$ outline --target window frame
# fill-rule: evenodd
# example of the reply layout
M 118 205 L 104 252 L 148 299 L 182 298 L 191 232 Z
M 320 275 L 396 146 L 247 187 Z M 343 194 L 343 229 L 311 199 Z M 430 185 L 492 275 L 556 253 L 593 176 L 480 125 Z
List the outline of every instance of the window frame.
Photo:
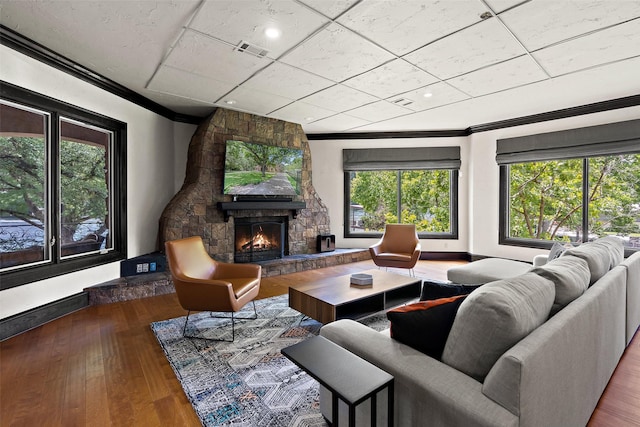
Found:
M 111 195 L 113 207 L 112 229 L 113 249 L 104 253 L 90 253 L 75 257 L 62 257 L 58 245 L 49 246 L 50 260 L 12 269 L 1 273 L 0 290 L 6 289 L 126 259 L 127 255 L 127 178 L 126 174 L 127 164 L 127 124 L 117 120 L 26 89 L 0 81 L 0 98 L 25 107 L 35 109 L 49 114 L 48 130 L 50 131 L 48 148 L 49 155 L 47 162 L 49 170 L 46 190 L 49 194 L 51 207 L 48 211 L 48 222 L 52 228 L 51 235 L 60 241 L 58 228 L 60 198 L 58 177 L 59 157 L 58 153 L 60 136 L 59 127 L 60 119 L 65 118 L 109 131 L 113 133 L 110 173 L 112 182 Z
M 511 237 L 509 236 L 510 220 L 510 176 L 509 169 L 511 164 L 503 164 L 499 166 L 499 244 L 501 245 L 545 249 L 550 249 L 556 241 L 551 240 Z M 582 228 L 584 231 L 580 243 L 585 243 L 589 241 L 589 202 L 588 198 L 589 190 L 589 157 L 574 157 L 582 161 L 582 166 Z M 625 258 L 639 250 L 625 246 L 624 250 Z M 553 159 L 545 159 L 539 161 L 553 161 Z
M 450 172 L 450 186 L 449 190 L 450 206 L 450 227 L 451 231 L 449 233 L 423 232 L 418 232 L 419 239 L 438 239 L 457 240 L 459 237 L 459 224 L 458 217 L 459 213 L 458 204 L 459 170 L 455 169 L 441 168 L 443 169 L 431 169 L 434 170 L 445 170 Z M 350 185 L 351 181 L 350 176 L 350 171 L 344 171 L 343 175 L 344 179 L 344 198 L 343 209 L 344 238 L 382 238 L 383 232 L 357 233 L 351 232 L 348 224 L 348 220 L 350 213 Z M 398 185 L 398 192 L 397 196 L 398 204 L 401 199 L 401 185 Z M 396 169 L 386 169 L 400 173 L 406 170 Z

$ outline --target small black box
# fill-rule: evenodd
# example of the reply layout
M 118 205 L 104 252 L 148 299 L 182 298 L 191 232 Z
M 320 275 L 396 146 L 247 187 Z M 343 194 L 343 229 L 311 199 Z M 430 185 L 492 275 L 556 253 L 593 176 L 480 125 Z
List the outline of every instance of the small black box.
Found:
M 153 253 L 147 254 L 121 261 L 121 271 L 120 273 L 121 277 L 133 276 L 135 275 L 162 272 L 166 271 L 166 259 L 165 255 L 159 252 L 155 252 Z
M 317 235 L 317 252 L 329 252 L 335 250 L 335 235 Z

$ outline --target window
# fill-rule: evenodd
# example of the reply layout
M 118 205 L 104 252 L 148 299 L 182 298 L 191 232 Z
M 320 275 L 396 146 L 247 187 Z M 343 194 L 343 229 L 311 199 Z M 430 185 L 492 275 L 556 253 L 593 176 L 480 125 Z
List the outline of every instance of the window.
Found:
M 553 241 L 579 243 L 593 240 L 606 235 L 616 235 L 623 238 L 628 252 L 640 249 L 640 153 L 640 146 L 637 139 L 640 135 L 640 120 L 622 123 L 547 134 L 536 140 L 537 136 L 498 141 L 498 161 L 501 165 L 501 243 L 535 247 L 549 247 Z M 553 139 L 557 144 L 546 144 Z M 582 141 L 578 145 L 570 141 Z
M 2 289 L 125 258 L 126 237 L 125 184 L 125 166 L 126 124 L 2 83 L 0 106 L 0 271 L 2 275 Z
M 376 237 L 382 234 L 386 223 L 415 223 L 420 238 L 457 238 L 457 187 L 459 163 L 459 147 L 420 148 L 357 150 L 344 150 L 345 188 L 345 237 Z

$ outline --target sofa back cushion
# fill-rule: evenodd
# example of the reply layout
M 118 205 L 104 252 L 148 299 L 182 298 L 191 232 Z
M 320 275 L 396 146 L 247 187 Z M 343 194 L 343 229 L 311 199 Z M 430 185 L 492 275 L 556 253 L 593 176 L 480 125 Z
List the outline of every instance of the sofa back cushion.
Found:
M 552 261 L 542 266 L 534 268 L 532 272 L 548 279 L 555 283 L 555 298 L 551 313 L 552 316 L 565 306 L 583 294 L 589 286 L 590 277 L 590 273 L 587 262 L 580 258 L 573 256 L 563 256 Z
M 589 285 L 593 284 L 603 276 L 610 270 L 611 262 L 611 258 L 609 249 L 606 245 L 589 242 L 565 251 L 562 256 L 574 256 L 582 259 L 586 261 L 588 265 L 590 273 L 590 280 Z
M 555 287 L 552 281 L 533 273 L 527 273 L 517 277 L 489 283 L 472 292 L 460 306 L 444 348 L 442 361 L 458 370 L 463 372 L 479 381 L 483 381 L 488 372 L 501 355 L 545 321 L 548 317 L 554 301 Z
M 624 243 L 622 239 L 618 237 L 614 236 L 605 236 L 607 237 L 600 238 L 592 243 L 604 246 L 608 249 L 610 257 L 610 269 L 614 268 L 624 260 Z

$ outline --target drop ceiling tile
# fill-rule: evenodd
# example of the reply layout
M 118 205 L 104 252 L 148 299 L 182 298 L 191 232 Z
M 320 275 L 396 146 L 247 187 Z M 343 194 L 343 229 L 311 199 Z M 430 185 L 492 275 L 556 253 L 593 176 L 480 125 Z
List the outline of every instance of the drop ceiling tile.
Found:
M 598 65 L 640 55 L 640 18 L 632 21 L 609 28 L 605 30 L 542 49 L 532 54 L 552 76 L 556 76 Z M 640 80 L 640 69 L 638 71 Z
M 292 1 L 230 0 L 216 0 L 204 2 L 201 9 L 191 23 L 190 27 L 231 44 L 235 46 L 243 40 L 252 43 L 269 51 L 268 56 L 272 58 L 278 57 L 330 21 L 304 6 Z M 265 29 L 275 27 L 281 31 L 281 35 L 276 39 L 270 39 L 265 34 Z
M 492 11 L 496 13 L 500 13 L 518 4 L 523 2 L 523 0 L 485 0 L 488 5 L 492 10 Z
M 311 104 L 337 112 L 341 112 L 355 108 L 362 105 L 378 101 L 379 99 L 375 97 L 348 87 L 341 85 L 336 85 L 311 95 L 303 99 L 303 101 Z
M 392 59 L 392 55 L 377 46 L 336 24 L 331 24 L 281 58 L 281 62 L 303 69 L 337 82 L 344 80 L 369 70 Z
M 238 87 L 224 97 L 218 105 L 240 110 L 260 115 L 265 115 L 286 105 L 295 100 L 257 90 L 242 87 Z M 226 103 L 226 101 L 234 101 L 233 105 Z
M 243 86 L 257 89 L 294 99 L 298 99 L 328 87 L 334 85 L 334 82 L 296 68 L 276 62 L 263 69 L 244 83 Z
M 234 85 L 183 71 L 169 66 L 161 66 L 148 84 L 147 89 L 158 92 L 182 97 L 214 104 L 216 100 L 232 89 Z
M 269 114 L 268 116 L 296 123 L 305 123 L 322 119 L 336 114 L 335 112 L 306 103 L 298 101 L 285 106 Z
M 526 53 L 522 46 L 515 40 L 496 18 L 483 21 L 445 38 L 439 40 L 407 55 L 403 58 L 441 79 L 446 79 L 515 57 Z
M 640 1 L 564 0 L 566 1 L 533 1 L 525 3 L 504 13 L 499 16 L 527 49 L 531 51 L 589 32 L 632 19 L 640 16 Z
M 365 1 L 355 6 L 345 14 L 338 18 L 338 22 L 400 56 L 481 20 L 479 16 L 487 10 L 480 1 L 472 0 L 441 1 L 437 0 L 421 1 L 410 0 L 378 1 Z
M 379 101 L 374 103 L 362 106 L 348 111 L 348 115 L 374 122 L 384 120 L 403 115 L 411 113 L 411 110 L 402 107 L 386 101 Z
M 444 82 L 439 82 L 434 84 L 389 98 L 388 101 L 393 103 L 400 98 L 412 102 L 407 105 L 402 106 L 413 111 L 421 111 L 461 101 L 469 98 L 469 96 Z M 431 94 L 427 98 L 425 94 Z
M 397 59 L 379 67 L 345 81 L 344 85 L 354 88 L 381 98 L 388 97 L 435 82 L 436 78 L 401 59 Z
M 308 133 L 313 132 L 341 132 L 367 125 L 369 121 L 354 117 L 347 114 L 342 113 L 310 123 L 304 124 L 303 127 L 304 131 Z
M 523 85 L 542 80 L 547 78 L 546 74 L 542 71 L 530 57 L 525 55 L 499 64 L 488 67 L 457 77 L 447 80 L 447 83 L 462 91 L 475 97 Z
M 233 47 L 192 31 L 186 31 L 165 60 L 163 64 L 202 76 L 232 83 L 239 84 L 261 69 L 273 62 L 267 58 L 261 58 L 250 54 L 234 51 Z
M 299 0 L 303 3 L 306 4 L 321 13 L 333 19 L 342 13 L 358 1 L 359 0 Z

